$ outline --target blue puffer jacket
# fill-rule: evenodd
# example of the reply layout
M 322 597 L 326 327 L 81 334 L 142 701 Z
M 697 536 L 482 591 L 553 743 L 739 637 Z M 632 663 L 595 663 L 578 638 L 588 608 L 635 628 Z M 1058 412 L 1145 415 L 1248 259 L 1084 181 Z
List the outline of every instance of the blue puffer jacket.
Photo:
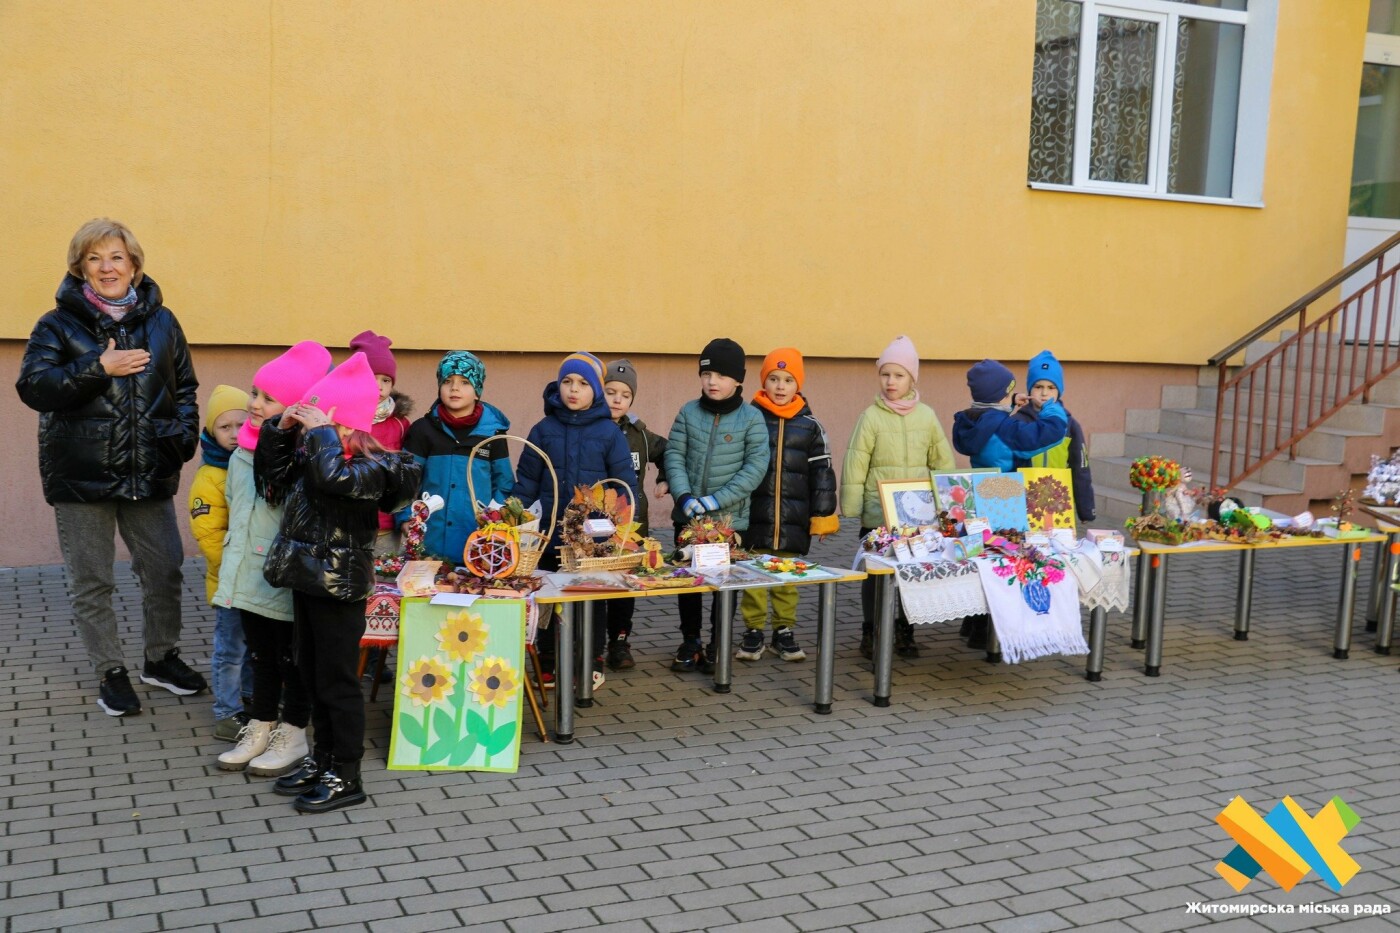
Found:
M 562 403 L 557 382 L 552 382 L 543 390 L 545 417 L 531 428 L 527 439 L 545 451 L 556 469 L 560 486 L 558 500 L 550 483 L 551 478 L 539 455 L 527 446 L 520 457 L 516 483 L 510 494 L 518 497 L 527 505 L 539 498 L 543 516 L 555 514 L 556 526 L 551 545 L 558 546 L 560 529 L 557 524 L 577 485 L 589 486 L 608 477 L 627 483 L 635 503 L 637 492 L 637 481 L 629 446 L 621 430 L 612 418 L 604 397 L 596 397 L 591 407 L 581 411 L 570 410 Z M 548 520 L 541 522 L 541 530 L 548 526 Z
M 743 532 L 749 528 L 750 498 L 766 476 L 771 457 L 768 428 L 761 412 L 751 404 L 741 404 L 732 412 L 717 414 L 705 410 L 698 399 L 686 403 L 679 412 L 669 435 L 665 457 L 667 481 L 676 504 L 672 516 L 674 522 L 683 524 L 687 520 L 680 505 L 686 495 L 697 497 L 709 495 L 715 498 L 721 511 L 730 515 L 735 529 Z
M 1028 422 L 1013 419 L 1009 411 L 998 408 L 974 408 L 955 413 L 952 438 L 954 449 L 968 456 L 973 467 L 993 467 L 1003 472 L 1013 471 L 1016 457 L 1031 457 L 1059 443 L 1065 436 L 1067 429 L 1067 414 L 1058 402 L 1050 401 L 1043 406 L 1036 420 Z
M 482 441 L 506 433 L 509 428 L 509 419 L 496 407 L 482 401 L 482 417 L 468 433 L 459 428 L 456 433 L 440 420 L 437 403 L 411 425 L 404 439 L 403 449 L 424 467 L 422 493 L 441 495 L 445 507 L 432 515 L 425 530 L 424 545 L 426 555 L 460 564 L 467 539 L 477 526 L 467 482 L 467 462 L 472 448 Z M 472 481 L 477 497 L 484 505 L 493 500 L 504 501 L 514 482 L 506 441 L 499 438 L 483 446 L 472 461 Z M 408 520 L 411 515 L 411 506 L 394 515 L 396 525 Z

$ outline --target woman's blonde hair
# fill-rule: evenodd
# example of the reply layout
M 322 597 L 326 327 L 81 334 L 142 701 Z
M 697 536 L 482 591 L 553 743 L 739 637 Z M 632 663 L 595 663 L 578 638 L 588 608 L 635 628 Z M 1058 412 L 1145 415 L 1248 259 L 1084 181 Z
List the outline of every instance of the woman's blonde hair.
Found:
M 82 263 L 84 256 L 98 244 L 109 239 L 121 240 L 134 268 L 133 285 L 139 285 L 143 279 L 144 253 L 133 232 L 123 223 L 107 218 L 96 218 L 82 225 L 74 235 L 68 249 L 68 271 L 77 278 L 83 278 Z

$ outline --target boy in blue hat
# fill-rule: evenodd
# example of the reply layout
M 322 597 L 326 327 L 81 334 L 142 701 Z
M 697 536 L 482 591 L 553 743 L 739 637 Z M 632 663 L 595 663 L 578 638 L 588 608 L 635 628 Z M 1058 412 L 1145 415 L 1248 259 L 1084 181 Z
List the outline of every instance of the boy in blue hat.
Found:
M 1066 409 L 1067 425 L 1066 435 L 1056 444 L 1038 453 L 1023 454 L 1016 452 L 1014 467 L 1063 468 L 1071 470 L 1076 513 L 1081 522 L 1093 521 L 1095 517 L 1095 498 L 1087 451 L 1081 426 Z M 1033 422 L 1038 411 L 1048 402 L 1055 402 L 1063 406 L 1064 376 L 1062 365 L 1049 350 L 1044 350 L 1029 361 L 1026 381 L 1029 391 L 1029 404 L 1013 414 L 1013 420 Z
M 1013 418 L 1013 401 L 1023 400 L 1013 396 L 1016 380 L 1010 370 L 998 361 L 985 359 L 968 369 L 967 382 L 972 398 L 972 406 L 955 414 L 952 440 L 955 450 L 969 457 L 973 467 L 994 467 L 1003 472 L 1013 471 L 1016 458 L 1030 458 L 1060 443 L 1068 429 L 1068 417 L 1062 406 L 1053 399 L 1047 401 L 1027 420 Z

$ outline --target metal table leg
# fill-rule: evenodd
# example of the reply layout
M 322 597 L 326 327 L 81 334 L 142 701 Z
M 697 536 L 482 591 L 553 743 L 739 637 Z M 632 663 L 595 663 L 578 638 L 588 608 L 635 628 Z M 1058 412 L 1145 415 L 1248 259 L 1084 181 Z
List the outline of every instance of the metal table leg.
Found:
M 715 647 L 714 689 L 716 693 L 726 694 L 731 692 L 731 676 L 733 656 L 732 639 L 733 616 L 735 591 L 720 590 L 713 597 L 718 601 L 718 611 L 716 623 L 717 630 L 712 633 L 712 640 Z
M 816 667 L 814 710 L 820 714 L 830 714 L 832 706 L 834 673 L 836 598 L 836 583 L 820 583 L 818 587 L 819 606 L 818 623 L 818 655 Z
M 876 578 L 876 589 L 878 605 L 874 659 L 875 688 L 874 705 L 881 708 L 890 706 L 892 673 L 896 586 L 893 575 L 881 575 Z
M 573 629 L 576 603 L 564 603 L 559 605 L 559 612 L 555 623 L 558 627 L 555 671 L 556 681 L 555 699 L 556 729 L 555 741 L 560 744 L 571 744 L 574 740 L 574 704 Z
M 1241 552 L 1238 584 L 1234 635 L 1234 639 L 1238 641 L 1248 640 L 1250 623 L 1254 574 L 1255 552 L 1248 548 Z
M 1168 559 L 1166 554 L 1152 556 L 1149 562 L 1153 579 L 1151 583 L 1152 605 L 1148 626 L 1146 643 L 1145 676 L 1156 677 L 1160 675 L 1164 635 L 1164 616 L 1167 579 Z
M 579 634 L 580 645 L 578 652 L 582 659 L 578 688 L 577 708 L 590 708 L 594 705 L 593 692 L 593 668 L 594 660 L 592 651 L 595 608 L 595 601 L 590 599 L 581 603 Z
M 989 611 L 987 625 L 987 640 L 985 661 L 990 664 L 998 664 L 1002 662 L 1002 652 L 994 621 L 992 620 Z
M 1396 593 L 1391 587 L 1395 579 L 1400 560 L 1400 534 L 1392 533 L 1387 535 L 1383 553 L 1384 573 L 1380 588 L 1381 598 L 1379 610 L 1376 641 L 1374 649 L 1377 654 L 1390 655 L 1396 604 Z
M 1101 682 L 1104 660 L 1106 636 L 1106 609 L 1101 606 L 1095 606 L 1090 613 L 1090 634 L 1089 641 L 1090 651 L 1087 663 L 1085 677 L 1089 682 Z
M 1387 565 L 1387 554 L 1391 536 L 1387 536 L 1387 540 L 1376 546 L 1372 570 L 1372 585 L 1369 593 L 1366 617 L 1366 632 L 1374 632 L 1378 631 L 1378 623 L 1381 607 L 1384 587 L 1390 581 L 1386 575 Z
M 1355 595 L 1361 552 L 1360 545 L 1351 545 L 1344 548 L 1344 564 L 1341 590 L 1335 636 L 1333 658 L 1338 659 L 1348 659 L 1352 634 L 1352 618 L 1355 606 Z
M 1137 564 L 1134 581 L 1133 618 L 1131 633 L 1131 647 L 1140 650 L 1146 646 L 1146 631 L 1151 597 L 1151 585 L 1152 575 L 1149 571 L 1149 555 L 1140 552 L 1136 560 Z

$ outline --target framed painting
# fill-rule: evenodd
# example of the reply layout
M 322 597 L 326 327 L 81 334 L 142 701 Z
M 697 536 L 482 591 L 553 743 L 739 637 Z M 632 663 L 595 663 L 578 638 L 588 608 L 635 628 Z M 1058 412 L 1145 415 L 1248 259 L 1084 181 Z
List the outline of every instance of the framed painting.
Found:
M 974 485 L 978 474 L 999 473 L 995 468 L 968 468 L 970 469 L 930 471 L 935 497 L 935 511 L 947 511 L 954 521 L 962 522 L 983 517 L 976 499 Z
M 993 472 L 974 476 L 974 492 L 981 517 L 985 519 L 993 530 L 1015 530 L 1024 532 L 1029 530 L 1027 511 L 1025 478 L 1018 474 Z
M 1025 479 L 1029 531 L 1048 534 L 1056 528 L 1076 529 L 1076 517 L 1072 473 L 1068 468 L 1024 468 L 1018 471 Z
M 513 772 L 518 769 L 522 717 L 526 607 L 524 600 L 480 598 L 470 605 L 433 604 L 426 600 L 403 599 L 399 633 L 398 664 L 388 766 L 392 770 L 463 770 Z
M 888 527 L 920 526 L 937 524 L 937 515 L 931 478 L 925 477 L 918 479 L 879 481 L 879 493 L 884 523 Z

